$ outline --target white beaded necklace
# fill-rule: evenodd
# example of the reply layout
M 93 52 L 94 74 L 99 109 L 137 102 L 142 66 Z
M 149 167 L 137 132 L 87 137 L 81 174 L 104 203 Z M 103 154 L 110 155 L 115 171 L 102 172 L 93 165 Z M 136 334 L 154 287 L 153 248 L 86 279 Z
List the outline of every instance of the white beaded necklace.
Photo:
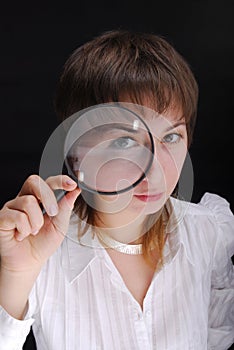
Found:
M 137 255 L 142 254 L 142 244 L 134 244 L 136 245 L 127 244 L 117 241 L 110 237 L 105 235 L 106 236 L 102 235 L 99 231 L 98 236 L 101 241 L 102 244 L 103 242 L 105 246 L 103 247 L 113 249 L 122 253 L 133 255 Z

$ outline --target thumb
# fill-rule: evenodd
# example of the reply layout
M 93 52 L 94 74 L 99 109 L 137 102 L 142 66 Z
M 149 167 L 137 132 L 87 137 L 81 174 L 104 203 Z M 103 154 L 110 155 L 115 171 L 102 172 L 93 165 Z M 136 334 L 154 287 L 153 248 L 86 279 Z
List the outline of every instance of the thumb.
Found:
M 65 235 L 67 231 L 69 224 L 71 214 L 74 207 L 74 204 L 78 196 L 80 195 L 81 191 L 78 187 L 72 191 L 68 192 L 59 202 L 58 204 L 59 210 L 58 214 L 54 217 L 53 218 L 53 223 L 56 229 L 61 233 Z

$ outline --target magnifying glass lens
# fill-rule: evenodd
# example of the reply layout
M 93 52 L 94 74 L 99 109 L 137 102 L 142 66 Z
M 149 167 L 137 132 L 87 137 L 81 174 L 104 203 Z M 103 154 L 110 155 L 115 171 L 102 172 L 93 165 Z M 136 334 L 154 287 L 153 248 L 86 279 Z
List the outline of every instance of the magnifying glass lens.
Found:
M 66 160 L 67 167 L 71 176 L 77 180 L 79 187 L 94 192 L 105 194 L 111 194 L 124 192 L 135 186 L 144 178 L 152 163 L 154 151 L 152 136 L 147 126 L 141 117 L 134 112 L 125 108 L 113 106 L 105 107 L 101 106 L 88 111 L 79 117 L 75 122 L 69 131 L 66 141 L 66 147 L 67 151 Z

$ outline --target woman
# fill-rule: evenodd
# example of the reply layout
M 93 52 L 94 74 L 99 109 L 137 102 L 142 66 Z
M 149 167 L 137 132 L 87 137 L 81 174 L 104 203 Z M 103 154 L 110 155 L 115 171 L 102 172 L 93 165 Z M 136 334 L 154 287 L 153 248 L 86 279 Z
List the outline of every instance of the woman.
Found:
M 200 349 L 226 349 L 232 344 L 234 337 L 233 310 L 234 292 L 234 274 L 231 257 L 234 253 L 233 216 L 225 199 L 213 194 L 206 193 L 199 204 L 188 203 L 174 198 L 182 166 L 192 139 L 196 116 L 198 92 L 196 81 L 188 65 L 169 43 L 156 35 L 115 31 L 105 33 L 77 49 L 67 60 L 58 85 L 55 103 L 56 113 L 63 120 L 83 109 L 102 104 L 116 103 L 140 114 L 152 130 L 155 154 L 150 170 L 135 187 L 119 195 L 87 194 L 68 176 L 52 176 L 45 181 L 35 174 L 28 178 L 16 198 L 6 203 L 0 213 L 0 245 L 1 263 L 0 284 L 1 318 L 0 345 L 6 349 L 21 349 L 32 324 L 38 349 Z M 55 189 L 64 189 L 68 193 L 57 203 L 54 194 Z M 71 157 L 71 166 L 75 168 L 75 158 Z M 45 216 L 41 211 L 40 202 L 45 209 Z M 153 117 L 149 118 L 148 111 L 154 112 Z

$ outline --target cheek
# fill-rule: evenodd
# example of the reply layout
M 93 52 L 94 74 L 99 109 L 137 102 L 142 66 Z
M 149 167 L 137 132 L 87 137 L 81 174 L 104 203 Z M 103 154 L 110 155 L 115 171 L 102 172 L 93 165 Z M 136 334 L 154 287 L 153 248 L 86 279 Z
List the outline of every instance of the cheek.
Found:
M 115 214 L 121 212 L 127 208 L 130 204 L 132 200 L 133 196 L 133 190 L 122 193 L 118 195 L 95 195 L 95 204 L 94 206 L 96 210 L 102 212 L 111 214 Z
M 179 179 L 181 171 L 183 166 L 187 151 L 183 148 L 179 148 L 177 149 L 172 151 L 167 149 L 163 151 L 159 159 L 159 162 L 162 168 L 168 192 L 172 191 L 177 183 Z

